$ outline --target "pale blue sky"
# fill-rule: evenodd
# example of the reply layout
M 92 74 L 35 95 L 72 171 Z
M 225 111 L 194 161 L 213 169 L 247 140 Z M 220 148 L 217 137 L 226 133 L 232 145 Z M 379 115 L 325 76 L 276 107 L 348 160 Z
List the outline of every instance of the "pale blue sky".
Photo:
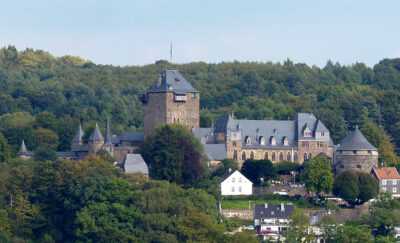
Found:
M 304 62 L 310 65 L 324 66 L 328 59 L 343 64 L 362 62 L 372 66 L 382 59 L 400 57 L 400 0 L 368 0 L 336 0 L 332 1 L 318 0 L 252 0 L 232 0 L 228 1 L 204 0 L 123 1 L 119 0 L 7 0 L 0 3 L 0 46 L 15 45 L 20 51 L 26 48 L 43 49 L 57 56 L 74 55 L 102 64 L 125 65 L 141 65 L 153 63 L 160 59 L 169 59 L 169 45 L 173 41 L 173 63 L 183 63 L 201 61 L 214 63 L 224 61 L 265 61 L 281 62 L 288 58 L 296 62 Z

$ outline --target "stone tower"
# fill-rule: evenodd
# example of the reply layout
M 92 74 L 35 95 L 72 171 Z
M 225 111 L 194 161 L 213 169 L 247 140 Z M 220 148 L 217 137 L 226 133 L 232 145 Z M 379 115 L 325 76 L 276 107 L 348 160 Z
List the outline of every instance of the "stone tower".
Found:
M 101 133 L 99 129 L 98 125 L 96 122 L 96 126 L 91 136 L 89 137 L 88 142 L 88 154 L 96 154 L 102 147 L 104 143 L 104 138 Z
M 81 126 L 80 124 L 77 132 L 73 138 L 71 145 L 71 151 L 75 151 L 73 150 L 78 146 L 83 145 L 83 141 L 82 139 L 84 135 L 84 133 L 81 127 Z
M 193 88 L 191 84 L 176 70 L 168 70 L 160 76 L 157 82 L 154 83 L 151 88 L 142 94 L 141 94 L 140 99 L 144 105 L 144 136 L 152 135 L 156 126 L 162 123 L 178 123 L 186 126 L 190 129 L 199 127 L 199 114 L 200 92 Z
M 362 134 L 360 130 L 356 127 L 355 131 L 351 134 L 345 137 L 341 145 L 337 148 L 335 152 L 336 166 L 336 175 L 340 174 L 343 170 L 354 170 L 356 171 L 370 173 L 373 167 L 378 167 L 378 149 L 371 145 L 367 140 Z

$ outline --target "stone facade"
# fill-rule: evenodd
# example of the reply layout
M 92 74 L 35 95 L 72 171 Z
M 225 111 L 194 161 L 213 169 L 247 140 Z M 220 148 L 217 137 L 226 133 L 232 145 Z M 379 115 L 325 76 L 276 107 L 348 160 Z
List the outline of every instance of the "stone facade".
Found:
M 91 154 L 95 154 L 100 150 L 101 150 L 104 143 L 104 141 L 88 141 L 88 152 L 89 156 Z
M 335 155 L 336 157 L 336 173 L 339 174 L 345 170 L 351 170 L 368 173 L 371 173 L 372 168 L 378 166 L 378 151 L 354 151 L 337 151 Z
M 145 137 L 146 137 L 154 133 L 154 128 L 159 124 L 168 122 L 167 121 L 167 101 L 166 103 L 167 97 L 167 93 L 149 93 L 146 98 L 146 102 L 144 102 L 144 131 Z

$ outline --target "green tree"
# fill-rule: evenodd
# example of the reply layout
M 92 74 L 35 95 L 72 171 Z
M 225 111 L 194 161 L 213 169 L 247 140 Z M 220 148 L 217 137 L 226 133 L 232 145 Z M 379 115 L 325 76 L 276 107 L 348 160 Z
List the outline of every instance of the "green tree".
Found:
M 358 173 L 359 191 L 358 199 L 360 204 L 362 204 L 374 198 L 378 195 L 379 191 L 379 183 L 376 178 L 374 178 L 371 174 L 363 173 Z
M 49 129 L 39 128 L 34 131 L 35 139 L 36 137 L 36 142 L 38 147 L 46 147 L 50 149 L 55 150 L 57 149 L 59 143 L 58 139 L 58 135 L 53 131 Z
M 11 156 L 10 149 L 6 139 L 4 137 L 0 132 L 0 162 L 8 162 L 10 160 Z
M 113 163 L 115 160 L 107 150 L 101 149 L 95 154 L 98 156 L 103 160 L 109 162 L 109 163 Z
M 43 162 L 49 160 L 49 161 L 53 161 L 57 160 L 57 156 L 54 150 L 50 148 L 46 147 L 37 147 L 35 151 L 34 152 L 34 159 L 37 161 L 41 161 Z
M 272 163 L 268 160 L 257 160 L 249 159 L 244 162 L 241 168 L 241 173 L 251 181 L 257 186 L 261 185 L 262 180 L 264 181 L 268 181 L 268 180 L 276 177 L 276 174 Z
M 373 238 L 369 230 L 362 227 L 354 226 L 345 226 L 338 228 L 338 229 L 334 237 L 334 242 L 347 243 L 371 243 L 373 242 Z
M 307 163 L 303 172 L 301 175 L 301 179 L 304 184 L 308 190 L 316 193 L 317 195 L 324 191 L 329 193 L 332 189 L 334 180 L 331 167 L 329 162 L 326 158 L 320 157 L 314 157 L 311 162 Z
M 277 173 L 280 174 L 289 175 L 291 171 L 299 171 L 301 166 L 299 163 L 295 162 L 285 161 L 281 161 L 283 162 L 276 163 L 275 162 L 274 167 Z
M 305 237 L 306 241 L 306 242 L 312 238 L 312 236 L 308 234 L 307 230 L 310 225 L 309 220 L 309 219 L 300 209 L 296 208 L 293 214 L 288 218 L 292 221 L 290 222 L 291 228 L 291 230 L 283 233 L 283 237 L 284 236 L 288 238 L 288 242 L 297 242 L 302 241 Z

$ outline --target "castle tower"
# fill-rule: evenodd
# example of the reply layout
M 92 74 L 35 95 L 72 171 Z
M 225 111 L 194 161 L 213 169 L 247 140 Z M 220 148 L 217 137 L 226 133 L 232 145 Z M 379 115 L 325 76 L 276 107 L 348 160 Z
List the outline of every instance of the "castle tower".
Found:
M 336 175 L 340 174 L 343 170 L 353 170 L 363 172 L 370 173 L 373 167 L 378 167 L 378 149 L 371 145 L 356 126 L 355 131 L 351 134 L 345 137 L 342 143 L 339 147 L 335 152 L 336 162 Z
M 114 150 L 113 152 L 114 145 L 112 144 L 111 135 L 110 129 L 109 120 L 107 120 L 106 132 L 103 148 L 103 149 L 107 150 L 113 157 L 113 155 Z
M 27 155 L 27 149 L 25 145 L 24 140 L 22 140 L 22 142 L 18 152 L 18 157 L 23 159 L 27 159 L 30 157 L 28 156 Z
M 200 92 L 193 88 L 191 84 L 176 70 L 167 70 L 152 86 L 152 87 L 142 94 L 141 94 L 140 99 L 144 105 L 144 136 L 152 135 L 156 126 L 162 123 L 178 123 L 186 126 L 190 129 L 199 127 L 199 116 Z
M 96 122 L 96 126 L 93 132 L 89 138 L 88 143 L 88 154 L 96 154 L 102 147 L 104 143 L 104 138 L 101 133 L 99 129 L 98 125 Z
M 71 151 L 75 151 L 73 150 L 78 146 L 83 145 L 83 141 L 82 139 L 84 135 L 84 133 L 81 127 L 81 126 L 80 124 L 77 132 L 73 138 L 71 145 Z

